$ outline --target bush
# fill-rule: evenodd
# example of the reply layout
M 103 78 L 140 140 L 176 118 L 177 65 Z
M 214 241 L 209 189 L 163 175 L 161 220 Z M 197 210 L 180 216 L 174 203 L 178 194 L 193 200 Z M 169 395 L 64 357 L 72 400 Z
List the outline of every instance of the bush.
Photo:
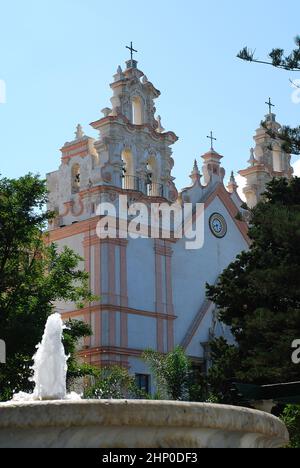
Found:
M 127 369 L 116 366 L 111 367 L 106 367 L 99 370 L 99 374 L 95 379 L 95 384 L 85 390 L 84 395 L 84 399 L 132 399 L 146 397 L 137 387 L 134 377 L 130 375 Z
M 289 447 L 292 448 L 300 448 L 300 405 L 288 405 L 285 409 L 282 416 L 282 420 L 286 425 L 290 434 L 290 439 L 291 439 Z

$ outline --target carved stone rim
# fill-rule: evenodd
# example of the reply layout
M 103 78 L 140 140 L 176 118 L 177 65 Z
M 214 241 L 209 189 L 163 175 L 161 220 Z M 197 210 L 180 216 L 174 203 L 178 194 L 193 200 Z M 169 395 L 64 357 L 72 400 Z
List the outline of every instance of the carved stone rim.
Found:
M 287 429 L 279 419 L 269 414 L 247 408 L 201 403 L 189 403 L 162 401 L 124 400 L 83 400 L 81 401 L 66 401 L 15 403 L 11 402 L 0 404 L 0 429 L 7 428 L 13 428 L 58 427 L 66 425 L 66 415 L 68 419 L 67 423 L 68 427 L 73 426 L 99 425 L 106 426 L 132 426 L 175 427 L 204 428 L 216 430 L 225 430 L 229 432 L 237 432 L 259 434 L 268 438 L 278 438 L 287 443 L 289 439 Z

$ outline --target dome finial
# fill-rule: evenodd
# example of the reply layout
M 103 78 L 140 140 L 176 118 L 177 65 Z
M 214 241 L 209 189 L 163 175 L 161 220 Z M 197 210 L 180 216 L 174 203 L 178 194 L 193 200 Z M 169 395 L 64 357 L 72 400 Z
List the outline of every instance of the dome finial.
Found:
M 198 164 L 196 159 L 195 158 L 193 169 L 191 174 L 190 177 L 192 180 L 194 184 L 197 180 L 199 183 L 202 176 L 199 170 Z
M 81 139 L 85 136 L 83 130 L 82 126 L 79 123 L 76 128 L 75 137 L 76 135 L 76 140 L 80 140 Z
M 234 171 L 232 171 L 231 174 L 230 180 L 228 186 L 227 185 L 227 190 L 231 193 L 233 193 L 237 191 L 238 187 L 238 185 L 235 178 Z
M 248 162 L 251 166 L 252 167 L 254 167 L 257 162 L 256 158 L 255 157 L 255 153 L 253 148 L 251 148 L 250 151 L 250 158 Z

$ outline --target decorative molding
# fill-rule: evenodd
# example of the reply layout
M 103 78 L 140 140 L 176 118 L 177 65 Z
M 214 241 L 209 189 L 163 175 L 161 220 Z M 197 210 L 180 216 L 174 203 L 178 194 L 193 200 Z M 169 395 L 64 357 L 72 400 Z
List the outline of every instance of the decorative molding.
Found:
M 182 348 L 187 349 L 198 330 L 203 320 L 213 304 L 210 300 L 205 300 L 199 311 L 197 313 L 189 327 L 186 333 L 184 338 L 181 343 Z
M 143 310 L 141 309 L 136 309 L 119 305 L 107 304 L 100 304 L 97 305 L 71 311 L 62 312 L 62 316 L 64 320 L 68 320 L 70 318 L 74 318 L 82 316 L 86 313 L 95 313 L 99 311 L 101 312 L 112 311 L 119 312 L 122 314 L 133 315 L 137 315 L 145 317 L 149 317 L 155 319 L 161 319 L 165 321 L 175 321 L 178 316 L 161 313 Z
M 238 229 L 241 233 L 244 239 L 249 246 L 251 245 L 251 241 L 248 235 L 249 228 L 247 222 L 237 220 L 236 217 L 238 215 L 239 211 L 237 207 L 231 198 L 231 194 L 227 192 L 223 184 L 219 183 L 215 191 L 211 194 L 205 202 L 205 208 L 206 210 L 215 199 L 218 196 L 224 205 L 235 224 Z

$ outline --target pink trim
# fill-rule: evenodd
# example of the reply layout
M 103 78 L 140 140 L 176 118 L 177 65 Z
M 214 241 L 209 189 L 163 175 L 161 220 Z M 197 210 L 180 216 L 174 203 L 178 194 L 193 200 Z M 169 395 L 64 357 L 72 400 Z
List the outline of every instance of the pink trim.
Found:
M 167 300 L 167 311 L 170 315 L 174 313 L 173 306 L 173 300 L 172 279 L 172 260 L 170 256 L 166 256 L 166 280 Z
M 185 350 L 187 349 L 198 330 L 203 320 L 210 309 L 212 302 L 208 300 L 205 300 L 200 309 L 197 313 L 189 327 L 187 332 L 184 338 L 181 343 L 181 345 Z
M 127 242 L 125 246 L 125 244 L 120 247 L 120 289 L 121 301 L 121 305 L 127 307 L 128 305 L 128 300 L 127 279 Z
M 91 255 L 90 248 L 92 248 L 88 245 L 85 245 L 84 248 L 85 271 L 90 275 L 91 273 Z M 85 312 L 84 315 L 84 319 L 91 327 L 91 311 L 89 307 Z M 88 337 L 84 338 L 84 346 L 90 346 L 91 344 L 91 337 Z
M 114 305 L 115 301 L 115 293 L 116 293 L 115 289 L 116 285 L 115 270 L 116 266 L 115 257 L 115 247 L 112 243 L 108 243 L 108 264 L 109 274 L 108 283 L 109 295 L 109 302 Z M 116 312 L 112 311 L 109 314 L 109 341 L 111 346 L 115 346 L 116 342 Z
M 82 215 L 84 211 L 84 205 L 81 198 L 79 198 L 79 211 L 77 212 L 75 212 L 74 208 L 74 204 L 72 204 L 72 213 L 74 217 L 78 217 Z
M 65 210 L 60 216 L 64 217 L 68 215 L 71 210 L 73 205 L 73 201 L 68 201 L 70 202 L 65 202 L 64 204 Z
M 125 123 L 128 130 L 130 131 L 134 130 L 137 132 L 142 132 L 146 129 L 150 132 L 152 137 L 156 140 L 167 141 L 169 145 L 176 143 L 178 139 L 174 132 L 158 133 L 153 128 L 150 124 L 136 125 L 132 124 L 126 116 L 120 114 L 117 116 L 110 116 L 102 118 L 101 119 L 90 124 L 94 129 L 99 130 L 103 126 L 112 123 L 116 121 L 121 121 Z
M 109 304 L 99 304 L 101 305 L 91 306 L 92 307 L 77 310 L 68 312 L 63 312 L 62 315 L 64 319 L 80 317 L 81 316 L 88 311 L 94 313 L 98 311 L 118 311 L 125 314 L 132 315 L 136 315 L 144 317 L 149 317 L 155 319 L 161 319 L 165 321 L 175 321 L 178 317 L 174 315 L 162 314 L 156 312 L 152 312 L 144 310 L 134 309 L 132 308 Z
M 164 312 L 163 300 L 162 279 L 162 257 L 155 248 L 155 267 L 156 289 L 156 311 L 161 314 L 165 313 Z M 162 319 L 158 317 L 157 322 L 157 350 L 160 352 L 164 352 L 164 326 L 163 328 L 164 323 Z
M 237 227 L 243 236 L 248 245 L 251 245 L 251 241 L 248 235 L 248 230 L 249 230 L 248 226 L 246 222 L 237 220 L 236 217 L 239 212 L 237 207 L 231 198 L 231 194 L 227 192 L 223 184 L 220 183 L 216 189 L 208 198 L 205 203 L 205 208 L 206 210 L 216 197 L 220 198 Z
M 95 291 L 95 295 L 99 297 L 100 299 L 101 293 L 101 245 L 99 241 L 98 245 L 95 245 L 95 253 L 94 257 L 95 267 L 95 283 L 94 287 Z M 102 327 L 102 315 L 100 311 L 96 311 L 98 312 L 95 312 L 95 342 L 96 346 L 100 346 L 101 345 Z
M 120 247 L 120 284 L 121 306 L 128 307 L 127 273 L 127 249 L 125 245 Z M 120 339 L 121 343 L 121 347 L 125 348 L 128 347 L 128 315 L 121 313 L 120 315 L 120 319 L 121 335 Z
M 172 259 L 169 254 L 166 258 L 166 278 L 167 312 L 170 315 L 174 315 L 173 297 L 172 278 Z M 174 337 L 174 322 L 169 321 L 167 325 L 167 345 L 168 353 L 174 349 L 175 338 Z

